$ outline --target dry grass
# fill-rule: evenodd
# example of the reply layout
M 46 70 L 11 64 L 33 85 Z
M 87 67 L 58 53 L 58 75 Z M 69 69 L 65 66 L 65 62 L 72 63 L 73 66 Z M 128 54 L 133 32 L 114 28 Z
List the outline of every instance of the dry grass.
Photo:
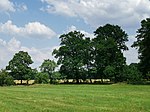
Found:
M 59 83 L 63 83 L 68 81 L 69 83 L 74 82 L 75 84 L 76 80 L 70 79 L 67 80 L 58 80 Z M 85 83 L 83 82 L 87 83 L 91 83 L 89 78 L 88 80 L 87 78 L 84 82 L 82 79 L 78 80 L 82 83 Z M 100 79 L 91 79 L 92 83 L 99 82 L 101 82 L 102 80 Z M 21 84 L 21 80 L 14 80 L 15 84 Z M 32 84 L 30 85 L 34 84 L 35 80 L 30 80 L 29 79 L 28 84 Z M 103 79 L 103 81 L 104 82 L 110 82 L 110 80 L 108 79 Z M 23 84 L 27 84 L 27 80 L 23 80 L 22 82 Z
M 15 84 L 21 84 L 21 80 L 14 80 Z M 33 84 L 35 80 L 30 80 L 29 79 L 28 84 Z M 27 84 L 27 80 L 22 80 L 23 85 L 24 84 Z

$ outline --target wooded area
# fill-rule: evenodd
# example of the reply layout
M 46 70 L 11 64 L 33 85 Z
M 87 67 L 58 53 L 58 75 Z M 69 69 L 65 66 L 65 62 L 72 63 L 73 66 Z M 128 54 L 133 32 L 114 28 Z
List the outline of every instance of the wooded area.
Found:
M 136 34 L 137 41 L 133 43 L 132 47 L 138 48 L 139 57 L 140 61 L 139 63 L 133 63 L 129 65 L 126 64 L 126 59 L 123 54 L 124 51 L 128 50 L 126 43 L 128 40 L 128 35 L 120 26 L 116 25 L 107 24 L 98 28 L 94 32 L 94 38 L 87 37 L 79 31 L 72 31 L 66 34 L 63 34 L 59 37 L 61 41 L 60 48 L 53 51 L 53 56 L 59 61 L 55 62 L 54 60 L 46 59 L 39 68 L 40 68 L 40 72 L 36 69 L 32 69 L 30 66 L 33 62 L 33 61 L 28 53 L 23 51 L 20 51 L 14 55 L 14 57 L 10 60 L 8 65 L 5 69 L 0 71 L 0 85 L 10 85 L 14 84 L 14 80 L 21 80 L 21 85 L 23 80 L 27 80 L 27 85 L 29 80 L 35 80 L 35 83 L 51 83 L 55 84 L 59 79 L 66 80 L 73 79 L 77 83 L 81 83 L 80 80 L 81 78 L 85 83 L 88 79 L 92 83 L 91 79 L 101 79 L 100 83 L 104 83 L 102 79 L 109 79 L 113 83 L 126 81 L 125 82 L 137 83 L 150 80 L 150 76 L 150 35 L 150 18 L 141 21 L 141 28 L 137 30 L 137 36 Z M 57 72 L 55 69 L 59 66 L 60 68 Z

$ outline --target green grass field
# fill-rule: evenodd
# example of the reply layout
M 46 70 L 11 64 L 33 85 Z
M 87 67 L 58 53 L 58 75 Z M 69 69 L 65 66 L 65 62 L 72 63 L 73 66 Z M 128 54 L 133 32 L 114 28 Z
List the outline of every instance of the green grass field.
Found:
M 0 112 L 150 112 L 150 86 L 143 85 L 134 86 L 136 85 L 35 85 L 31 86 L 20 86 L 4 87 L 0 87 Z

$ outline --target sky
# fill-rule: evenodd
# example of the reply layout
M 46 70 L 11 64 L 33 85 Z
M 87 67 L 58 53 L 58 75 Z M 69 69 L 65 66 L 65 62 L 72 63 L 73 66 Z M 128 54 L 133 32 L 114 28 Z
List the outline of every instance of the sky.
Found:
M 123 53 L 126 58 L 127 64 L 138 62 L 138 57 L 137 50 L 130 47 L 135 40 L 136 32 L 140 27 L 140 22 L 144 19 L 150 17 L 150 0 L 1 0 L 0 5 L 0 69 L 5 68 L 8 64 L 8 63 L 18 51 L 24 51 L 28 52 L 34 62 L 33 66 L 31 67 L 38 68 L 45 59 L 55 59 L 52 55 L 53 49 L 58 48 L 60 43 L 59 36 L 62 34 L 70 32 L 68 31 L 78 30 L 85 34 L 86 36 L 93 37 L 93 32 L 100 26 L 102 26 L 108 23 L 121 26 L 122 29 L 125 30 L 129 37 L 129 42 L 125 43 L 129 46 L 129 51 Z

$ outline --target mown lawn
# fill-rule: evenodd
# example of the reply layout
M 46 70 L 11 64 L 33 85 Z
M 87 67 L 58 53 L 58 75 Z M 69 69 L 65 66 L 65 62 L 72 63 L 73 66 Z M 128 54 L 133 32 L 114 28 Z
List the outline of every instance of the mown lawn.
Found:
M 0 87 L 0 112 L 150 112 L 150 86 L 142 85 L 134 86 L 136 85 L 35 85 L 31 86 L 20 86 L 4 87 Z

